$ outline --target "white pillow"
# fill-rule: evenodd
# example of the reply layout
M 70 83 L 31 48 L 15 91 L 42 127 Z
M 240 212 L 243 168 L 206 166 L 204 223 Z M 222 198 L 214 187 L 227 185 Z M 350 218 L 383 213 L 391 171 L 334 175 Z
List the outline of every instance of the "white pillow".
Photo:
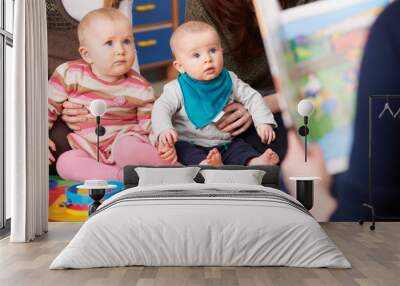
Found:
M 244 184 L 257 185 L 261 185 L 264 176 L 266 172 L 262 170 L 226 170 L 210 169 L 200 171 L 201 175 L 205 178 L 205 183 L 227 183 Z
M 191 183 L 195 183 L 194 179 L 201 168 L 197 167 L 167 168 L 156 168 L 152 167 L 150 168 L 142 167 L 138 167 L 134 169 L 137 173 L 139 178 L 138 186 L 155 185 L 176 184 Z

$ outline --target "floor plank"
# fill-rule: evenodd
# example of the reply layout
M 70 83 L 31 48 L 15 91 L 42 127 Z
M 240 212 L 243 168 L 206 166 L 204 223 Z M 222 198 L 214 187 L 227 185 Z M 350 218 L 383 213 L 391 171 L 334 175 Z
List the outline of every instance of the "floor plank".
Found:
M 352 264 L 353 269 L 315 269 L 280 267 L 128 267 L 75 270 L 62 270 L 52 271 L 48 270 L 49 265 L 59 252 L 63 249 L 80 227 L 81 223 L 49 223 L 49 233 L 31 243 L 26 244 L 10 243 L 8 238 L 0 240 L 0 285 L 4 286 L 31 285 L 46 285 L 69 286 L 82 285 L 86 286 L 95 285 L 177 286 L 185 285 L 204 286 L 213 286 L 217 285 L 238 286 L 293 285 L 315 286 L 326 285 L 384 286 L 399 285 L 398 276 L 400 272 L 400 223 L 396 222 L 377 223 L 376 231 L 369 231 L 368 224 L 361 226 L 356 223 L 322 223 L 321 225 L 331 238 L 344 253 Z

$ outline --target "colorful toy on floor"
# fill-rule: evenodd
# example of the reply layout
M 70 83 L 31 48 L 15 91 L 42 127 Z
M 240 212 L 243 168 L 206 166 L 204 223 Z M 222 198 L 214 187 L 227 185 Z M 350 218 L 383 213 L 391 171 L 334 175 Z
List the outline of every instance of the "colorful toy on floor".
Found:
M 88 195 L 88 190 L 84 189 L 77 189 L 76 187 L 82 183 L 80 182 L 63 180 L 57 176 L 50 176 L 49 181 L 49 221 L 55 221 L 76 222 L 85 221 L 88 217 L 88 207 L 93 201 Z M 112 190 L 107 190 L 104 199 L 106 199 L 123 190 L 124 186 L 120 181 L 108 181 L 109 184 L 116 185 L 118 186 Z

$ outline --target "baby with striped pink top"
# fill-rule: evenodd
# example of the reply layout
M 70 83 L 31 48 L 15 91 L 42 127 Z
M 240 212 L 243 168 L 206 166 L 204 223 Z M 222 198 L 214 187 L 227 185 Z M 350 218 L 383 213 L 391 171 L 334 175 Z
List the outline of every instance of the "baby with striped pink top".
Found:
M 95 133 L 96 122 L 94 117 L 79 125 L 79 130 L 69 133 L 67 138 L 72 150 L 63 153 L 58 159 L 56 165 L 58 174 L 64 179 L 81 181 L 87 179 L 122 180 L 123 166 L 137 164 L 152 165 L 171 164 L 170 159 L 174 154 L 162 154 L 165 161 L 160 158 L 158 151 L 150 142 L 149 137 L 151 130 L 151 113 L 155 97 L 151 85 L 139 74 L 132 69 L 134 58 L 133 32 L 130 20 L 116 9 L 108 8 L 101 8 L 88 13 L 81 21 L 78 27 L 79 51 L 82 59 L 65 63 L 59 66 L 49 80 L 49 90 L 48 107 L 49 129 L 57 118 L 61 115 L 63 102 L 67 100 L 88 107 L 94 99 L 103 99 L 107 105 L 107 112 L 101 117 L 101 123 L 106 129 L 105 135 L 100 137 L 100 162 L 97 162 L 97 137 Z M 54 161 L 51 151 L 54 147 L 54 143 L 49 139 L 49 164 Z

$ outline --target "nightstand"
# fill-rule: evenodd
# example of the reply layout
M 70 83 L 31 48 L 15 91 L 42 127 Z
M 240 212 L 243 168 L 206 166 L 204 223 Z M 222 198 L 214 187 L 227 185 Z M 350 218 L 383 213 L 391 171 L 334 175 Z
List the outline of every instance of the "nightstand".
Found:
M 106 190 L 109 190 L 117 188 L 117 185 L 109 184 L 105 181 L 104 180 L 105 184 L 100 186 L 92 185 L 90 181 L 101 181 L 99 180 L 86 180 L 85 183 L 76 187 L 78 189 L 87 189 L 88 191 L 89 196 L 93 201 L 93 203 L 89 206 L 88 210 L 88 214 L 89 216 L 96 211 L 101 204 L 100 200 L 101 201 L 105 195 L 106 194 Z
M 321 178 L 317 177 L 308 177 L 304 176 L 302 177 L 289 177 L 290 180 L 292 180 L 296 181 L 296 199 L 308 210 L 312 209 L 313 205 L 314 195 L 314 180 L 318 180 Z

